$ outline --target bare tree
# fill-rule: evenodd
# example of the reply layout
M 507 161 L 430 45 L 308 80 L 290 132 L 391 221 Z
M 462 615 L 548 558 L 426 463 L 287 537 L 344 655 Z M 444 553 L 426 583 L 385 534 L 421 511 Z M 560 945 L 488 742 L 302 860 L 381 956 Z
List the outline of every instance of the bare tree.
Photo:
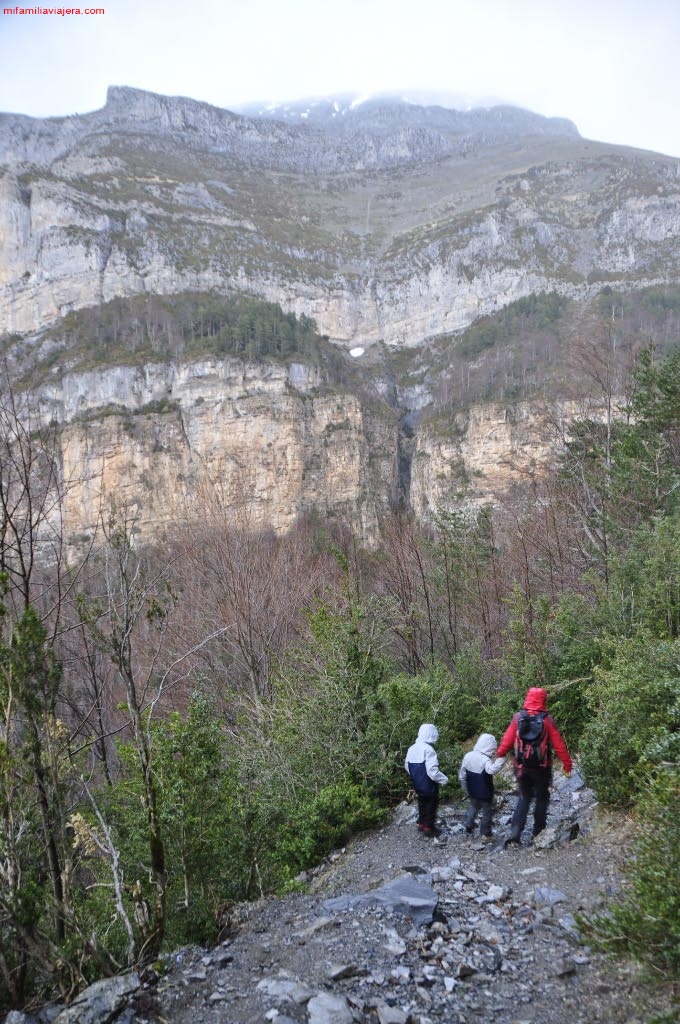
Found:
M 423 540 L 409 516 L 395 515 L 381 523 L 384 556 L 381 575 L 381 585 L 392 609 L 387 614 L 391 629 L 405 652 L 407 670 L 414 673 L 433 661 L 435 654 L 435 628 L 433 600 Z
M 53 646 L 61 628 L 64 599 L 71 593 L 78 571 L 68 572 L 62 533 L 62 502 L 67 488 L 61 479 L 57 427 L 44 428 L 33 413 L 27 397 L 16 392 L 6 374 L 0 404 L 0 743 L 3 765 L 0 782 L 0 927 L 6 952 L 1 965 L 14 999 L 20 996 L 31 962 L 43 962 L 64 940 L 75 915 L 72 895 L 73 853 L 68 834 L 68 814 L 75 794 L 69 754 L 69 733 L 61 717 L 64 678 Z M 77 965 L 60 958 L 68 987 L 81 976 Z M 49 882 L 42 895 L 50 894 L 39 908 L 36 885 L 39 878 Z M 37 901 L 32 914 L 26 913 L 29 900 Z
M 167 865 L 161 811 L 155 769 L 152 729 L 154 715 L 170 707 L 174 690 L 185 683 L 195 657 L 230 628 L 229 624 L 205 631 L 191 647 L 176 651 L 177 637 L 171 633 L 171 624 L 178 600 L 172 578 L 172 564 L 166 560 L 157 565 L 152 549 L 137 550 L 135 538 L 136 517 L 126 510 L 114 512 L 102 527 L 105 543 L 96 556 L 100 561 L 104 593 L 91 603 L 88 625 L 97 648 L 108 655 L 114 668 L 115 681 L 122 689 L 125 700 L 125 718 L 134 746 L 145 814 L 150 892 L 148 917 L 137 915 L 136 920 L 142 932 L 142 944 L 138 955 L 145 960 L 157 955 L 165 935 L 166 919 Z M 141 890 L 132 893 L 141 906 L 145 899 Z M 98 736 L 99 742 L 105 742 L 107 736 Z
M 271 678 L 278 655 L 296 630 L 301 610 L 321 594 L 331 571 L 329 556 L 314 550 L 312 538 L 303 526 L 290 532 L 286 537 L 278 537 L 270 530 L 256 529 L 247 504 L 236 508 L 214 483 L 206 480 L 198 492 L 196 517 L 177 530 L 171 545 L 174 557 L 183 568 L 181 588 L 184 597 L 181 610 L 186 647 L 205 630 L 206 620 L 224 628 L 219 644 L 204 650 L 206 671 L 219 680 L 218 687 L 224 691 L 224 674 L 229 676 L 231 689 L 236 694 L 241 691 L 256 699 L 269 697 L 271 690 Z

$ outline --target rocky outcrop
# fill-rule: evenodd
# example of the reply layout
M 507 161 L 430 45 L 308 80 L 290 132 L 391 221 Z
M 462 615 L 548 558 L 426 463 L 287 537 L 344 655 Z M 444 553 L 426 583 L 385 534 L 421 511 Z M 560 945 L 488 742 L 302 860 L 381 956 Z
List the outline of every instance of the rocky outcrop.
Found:
M 680 260 L 680 181 L 677 161 L 582 140 L 570 124 L 506 108 L 461 113 L 388 102 L 358 107 L 335 121 L 330 113 L 309 123 L 246 117 L 191 101 L 115 87 L 102 110 L 78 117 L 41 120 L 0 114 L 0 332 L 32 333 L 70 311 L 121 296 L 194 290 L 246 291 L 316 319 L 320 330 L 341 345 L 416 346 L 429 337 L 457 330 L 525 295 L 551 289 L 583 299 L 608 280 L 627 287 L 674 279 Z
M 355 395 L 334 393 L 321 387 L 318 371 L 304 365 L 249 364 L 234 359 L 205 361 L 184 365 L 155 365 L 66 376 L 58 386 L 44 387 L 35 398 L 43 422 L 60 422 L 61 464 L 66 485 L 62 524 L 71 543 L 91 535 L 103 510 L 124 505 L 137 513 L 139 533 L 147 538 L 160 535 L 167 524 L 199 515 L 208 500 L 208 490 L 254 529 L 271 528 L 284 533 L 303 512 L 342 515 L 368 540 L 376 535 L 378 517 L 389 505 L 398 424 L 388 407 L 367 410 Z
M 426 521 L 437 510 L 454 508 L 462 503 L 477 505 L 494 504 L 534 476 L 541 477 L 555 456 L 555 432 L 552 425 L 556 418 L 567 422 L 580 412 L 575 403 L 562 403 L 548 410 L 544 404 L 523 402 L 510 406 L 496 403 L 478 404 L 454 416 L 436 429 L 426 423 L 418 432 L 411 470 L 410 504 L 419 519 Z

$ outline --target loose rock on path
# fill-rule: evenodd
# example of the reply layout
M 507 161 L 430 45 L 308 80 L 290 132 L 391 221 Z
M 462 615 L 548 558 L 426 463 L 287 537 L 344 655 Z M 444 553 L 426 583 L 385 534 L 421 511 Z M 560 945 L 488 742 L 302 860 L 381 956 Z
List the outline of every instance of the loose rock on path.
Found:
M 588 947 L 579 931 L 578 914 L 602 910 L 620 889 L 628 832 L 626 819 L 605 814 L 596 804 L 592 792 L 560 776 L 555 787 L 546 831 L 532 843 L 504 849 L 501 842 L 487 842 L 466 834 L 462 825 L 464 806 L 461 800 L 441 806 L 441 839 L 434 841 L 417 833 L 413 804 L 400 804 L 386 828 L 358 838 L 304 877 L 308 892 L 241 906 L 234 915 L 232 935 L 214 949 L 187 948 L 168 957 L 162 977 L 132 975 L 134 991 L 115 989 L 109 1016 L 88 1017 L 88 992 L 82 994 L 79 1008 L 49 1008 L 39 1021 L 73 1024 L 108 1020 L 129 1024 L 347 1024 L 470 1024 L 648 1024 L 656 1018 L 666 1024 L 679 1018 L 669 987 L 647 985 L 633 965 L 609 962 Z M 515 797 L 506 795 L 494 815 L 498 839 L 506 834 Z M 10 1013 L 6 1024 L 26 1024 L 35 1018 Z

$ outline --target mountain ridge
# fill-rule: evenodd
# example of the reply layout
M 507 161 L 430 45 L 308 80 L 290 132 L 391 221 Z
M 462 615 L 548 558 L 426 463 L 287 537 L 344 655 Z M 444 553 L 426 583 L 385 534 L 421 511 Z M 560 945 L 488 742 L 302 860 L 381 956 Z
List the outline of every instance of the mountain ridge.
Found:
M 369 101 L 348 111 L 349 116 L 336 124 L 330 115 L 313 119 L 247 116 L 184 97 L 167 97 L 129 87 L 109 87 L 105 107 L 90 113 L 63 118 L 28 118 L 22 115 L 0 114 L 0 164 L 20 173 L 28 168 L 47 167 L 84 145 L 90 147 L 109 133 L 179 139 L 183 147 L 213 154 L 239 166 L 306 175 L 341 174 L 402 168 L 445 159 L 464 160 L 475 152 L 522 138 L 580 139 L 571 122 L 548 119 L 517 108 L 503 107 L 462 112 L 436 107 L 419 107 L 395 100 Z
M 664 282 L 680 258 L 679 161 L 582 139 L 571 132 L 520 135 L 504 107 L 481 113 L 481 132 L 451 137 L 427 123 L 427 109 L 446 119 L 469 116 L 436 108 L 372 105 L 356 108 L 358 131 L 336 133 L 270 120 L 248 118 L 192 100 L 168 98 L 123 87 L 112 87 L 106 107 L 91 114 L 50 121 L 0 114 L 0 333 L 34 331 L 76 309 L 132 294 L 206 290 L 244 291 L 316 320 L 321 332 L 348 348 L 382 341 L 394 347 L 417 345 L 429 337 L 463 329 L 474 320 L 530 293 L 553 291 L 587 299 L 604 283 L 636 287 Z M 538 116 L 519 111 L 518 118 L 534 124 Z
M 28 350 L 50 352 L 50 409 L 90 408 L 88 423 L 71 419 L 64 434 L 64 460 L 94 473 L 104 451 L 109 453 L 106 493 L 124 489 L 149 511 L 148 524 L 169 507 L 159 494 L 184 495 L 201 460 L 225 478 L 226 493 L 241 487 L 235 441 L 260 454 L 253 472 L 257 525 L 283 529 L 309 508 L 343 514 L 360 503 L 362 535 L 368 536 L 392 498 L 426 518 L 435 508 L 456 506 L 462 493 L 474 501 L 497 500 L 521 474 L 543 465 L 549 452 L 540 380 L 570 366 L 574 347 L 608 338 L 625 299 L 676 283 L 680 275 L 680 160 L 582 139 L 569 128 L 498 109 L 469 115 L 481 128 L 476 140 L 440 130 L 466 115 L 408 105 L 360 104 L 340 130 L 245 117 L 195 102 L 114 86 L 102 111 L 52 122 L 0 116 L 0 337 L 10 365 L 20 365 Z M 239 295 L 315 321 L 319 333 L 345 353 L 355 351 L 375 395 L 360 394 L 346 381 L 303 394 L 265 362 L 218 359 L 198 372 L 171 328 L 173 309 L 188 293 L 222 300 Z M 97 453 L 89 441 L 95 411 L 82 396 L 93 376 L 73 371 L 68 338 L 96 353 L 117 303 L 134 303 L 118 369 L 103 359 L 95 392 L 100 394 Z M 73 522 L 76 535 L 89 529 L 85 500 Z M 536 135 L 507 130 L 516 121 L 550 129 Z M 617 338 L 618 351 L 630 354 L 644 330 L 638 323 L 634 341 Z M 216 376 L 224 382 L 222 397 L 202 389 Z M 248 379 L 247 416 L 243 416 L 241 379 Z M 143 371 L 138 364 L 148 343 L 153 359 Z M 562 300 L 568 304 L 568 321 L 554 318 Z M 244 317 L 244 348 L 253 341 L 248 317 Z M 542 296 L 536 320 L 529 299 Z M 573 410 L 573 394 L 562 405 Z
M 301 128 L 303 145 L 313 145 L 313 128 L 340 130 L 341 134 L 418 126 L 461 139 L 458 145 L 446 143 L 446 138 L 439 135 L 440 156 L 463 151 L 473 138 L 481 142 L 525 134 L 550 134 L 580 137 L 575 126 L 566 119 L 547 118 L 519 108 L 506 106 L 460 111 L 432 105 L 423 107 L 390 96 L 367 100 L 359 105 L 348 102 L 326 100 L 283 105 L 277 108 L 243 107 L 235 111 L 183 96 L 167 96 L 126 86 L 109 86 L 104 107 L 87 113 L 48 118 L 35 118 L 20 114 L 0 113 L 0 146 L 13 141 L 18 146 L 18 136 L 38 135 L 43 146 L 50 135 L 61 138 L 61 146 L 72 144 L 81 134 L 113 124 L 133 126 L 155 133 L 166 131 L 197 131 L 219 148 L 219 134 L 229 136 L 238 130 L 251 135 L 250 142 L 255 143 L 259 134 L 258 125 L 266 123 L 268 136 L 275 132 L 278 141 L 293 143 Z M 333 117 L 339 107 L 343 116 L 334 124 Z M 18 162 L 22 160 L 10 151 L 10 156 Z

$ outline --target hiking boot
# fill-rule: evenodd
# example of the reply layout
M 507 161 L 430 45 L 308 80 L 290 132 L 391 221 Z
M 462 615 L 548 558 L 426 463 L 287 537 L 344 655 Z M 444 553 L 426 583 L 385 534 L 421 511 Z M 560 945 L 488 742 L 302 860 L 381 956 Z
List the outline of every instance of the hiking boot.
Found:
M 465 831 L 468 835 L 472 835 L 474 832 L 474 826 L 464 825 Z
M 519 835 L 511 832 L 509 836 L 505 839 L 503 844 L 504 848 L 506 848 L 511 845 L 520 845 L 520 839 Z

